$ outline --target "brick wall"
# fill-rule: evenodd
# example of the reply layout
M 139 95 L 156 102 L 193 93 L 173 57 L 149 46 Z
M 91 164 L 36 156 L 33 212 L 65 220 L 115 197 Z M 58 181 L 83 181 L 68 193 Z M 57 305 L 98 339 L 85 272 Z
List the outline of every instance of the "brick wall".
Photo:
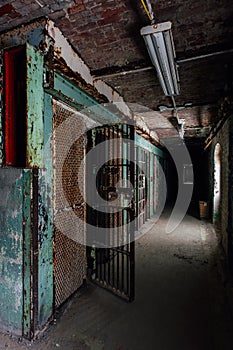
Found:
M 42 0 L 32 2 L 28 0 L 16 0 L 10 1 L 2 0 L 0 8 L 0 19 L 1 29 L 5 30 L 30 20 L 43 16 L 47 16 L 56 21 L 56 25 L 60 27 L 62 31 L 77 49 L 88 64 L 94 69 L 104 68 L 108 65 L 115 66 L 122 65 L 145 59 L 145 48 L 139 32 L 141 26 L 150 23 L 139 1 L 138 2 L 126 1 L 75 0 L 71 1 L 67 0 L 58 1 L 50 0 L 46 1 Z M 228 0 L 222 0 L 220 5 L 211 0 L 202 1 L 198 0 L 194 2 L 190 0 L 186 1 L 177 0 L 173 1 L 160 1 L 154 2 L 154 10 L 157 21 L 164 21 L 171 20 L 174 24 L 174 35 L 176 48 L 178 52 L 190 51 L 201 48 L 205 49 L 209 46 L 227 46 L 231 43 L 232 31 L 231 19 L 232 15 L 232 2 Z

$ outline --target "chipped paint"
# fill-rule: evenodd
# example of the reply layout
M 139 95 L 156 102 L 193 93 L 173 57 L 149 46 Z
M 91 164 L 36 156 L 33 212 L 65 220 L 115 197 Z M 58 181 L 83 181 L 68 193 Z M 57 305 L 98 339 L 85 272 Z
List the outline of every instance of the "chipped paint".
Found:
M 38 238 L 40 246 L 41 249 L 43 242 L 47 239 L 48 221 L 48 214 L 45 206 L 42 200 L 42 198 L 40 194 L 39 193 L 38 200 L 38 213 L 39 221 L 38 234 L 39 234 Z
M 43 163 L 43 118 L 44 102 L 43 79 L 43 57 L 40 53 L 35 50 L 36 49 L 28 44 L 26 46 L 27 68 L 27 166 L 32 167 L 42 167 Z
M 22 333 L 24 337 L 31 338 L 31 307 L 32 309 L 31 300 L 31 201 L 32 193 L 31 195 L 32 174 L 32 170 L 25 170 L 23 173 L 24 177 L 23 178 L 22 188 L 23 196 L 23 230 L 22 228 L 23 236 L 23 242 L 24 240 L 23 249 L 23 316 L 22 320 L 23 322 L 22 327 L 23 325 Z
M 70 68 L 74 71 L 79 73 L 86 82 L 93 85 L 93 78 L 91 75 L 90 70 L 81 58 L 76 54 L 67 40 L 61 32 L 55 25 L 53 21 L 49 20 L 46 25 L 48 34 L 52 37 L 54 41 L 54 44 L 55 56 L 57 51 L 59 52 L 59 57 L 62 56 L 65 61 Z
M 52 182 L 53 174 L 51 147 L 47 147 L 46 150 L 44 162 L 44 168 L 39 170 L 38 175 L 39 196 L 38 201 L 39 212 L 38 215 L 38 241 L 39 245 L 38 268 L 38 323 L 39 327 L 44 326 L 53 315 L 53 305 L 54 301 L 53 284 L 53 273 L 54 275 L 53 267 L 53 212 L 53 186 Z M 45 94 L 45 103 L 44 108 L 45 112 L 44 125 L 44 143 L 50 145 L 50 140 L 52 133 L 52 122 L 53 118 L 52 99 L 48 94 Z
M 97 89 L 92 85 L 87 83 L 81 76 L 78 72 L 73 72 L 66 64 L 66 63 L 62 57 L 60 57 L 58 61 L 58 59 L 54 59 L 53 62 L 54 62 L 54 66 L 53 66 L 55 71 L 61 73 L 61 74 L 66 76 L 69 80 L 74 82 L 79 88 L 87 93 L 97 100 L 100 103 L 108 103 L 108 101 L 107 97 L 99 93 Z
M 40 42 L 45 40 L 44 29 L 46 21 L 46 19 L 41 19 L 27 25 L 23 25 L 14 29 L 4 33 L 4 34 L 0 35 L 0 49 L 10 47 L 22 45 L 28 42 L 29 44 L 39 48 L 40 44 Z
M 23 242 L 22 229 L 22 223 L 23 219 L 22 210 L 22 178 L 23 180 L 22 170 L 16 169 L 0 169 L 0 188 L 1 198 L 4 198 L 6 193 L 6 199 L 0 202 L 0 246 L 1 250 L 0 261 L 0 324 L 3 329 L 7 327 L 8 330 L 12 330 L 16 333 L 21 333 L 23 300 L 22 296 L 23 284 L 22 285 L 23 277 L 22 265 L 23 261 L 22 246 Z

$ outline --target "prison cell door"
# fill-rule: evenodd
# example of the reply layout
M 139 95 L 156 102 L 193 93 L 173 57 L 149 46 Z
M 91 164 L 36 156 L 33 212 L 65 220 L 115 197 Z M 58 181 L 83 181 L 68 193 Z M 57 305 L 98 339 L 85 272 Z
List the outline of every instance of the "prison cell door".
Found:
M 92 281 L 128 301 L 133 301 L 135 293 L 135 260 L 134 225 L 135 221 L 134 190 L 135 173 L 134 168 L 134 128 L 128 125 L 113 125 L 101 127 L 92 131 L 88 138 L 88 146 L 89 150 L 94 148 L 104 142 L 104 148 L 101 153 L 96 151 L 97 156 L 94 161 L 87 165 L 87 174 L 94 173 L 96 178 L 96 188 L 99 196 L 105 201 L 104 204 L 97 201 L 88 207 L 88 222 L 93 227 L 87 230 L 87 238 L 95 231 L 95 237 L 92 243 L 92 247 L 87 248 L 87 252 L 88 261 L 92 261 Z M 93 190 L 88 183 L 88 174 L 87 176 L 87 201 L 93 201 Z M 102 229 L 102 240 L 100 241 L 98 235 Z

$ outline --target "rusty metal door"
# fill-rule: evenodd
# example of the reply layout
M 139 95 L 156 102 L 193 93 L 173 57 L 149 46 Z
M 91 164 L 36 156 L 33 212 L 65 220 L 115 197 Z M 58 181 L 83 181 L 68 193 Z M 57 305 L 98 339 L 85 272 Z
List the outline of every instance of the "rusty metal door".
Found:
M 134 236 L 135 228 L 134 183 L 135 179 L 134 150 L 134 127 L 126 125 L 115 125 L 100 127 L 90 131 L 88 138 L 88 147 L 87 152 L 97 147 L 96 156 L 89 162 L 87 162 L 87 193 L 88 213 L 87 217 L 88 221 L 87 238 L 89 245 L 87 248 L 87 257 L 88 265 L 92 281 L 124 299 L 128 301 L 133 301 L 135 294 L 135 251 Z M 90 176 L 94 176 L 97 193 L 103 200 L 99 201 L 93 198 L 95 190 L 90 184 L 91 183 Z M 105 144 L 99 151 L 97 146 Z

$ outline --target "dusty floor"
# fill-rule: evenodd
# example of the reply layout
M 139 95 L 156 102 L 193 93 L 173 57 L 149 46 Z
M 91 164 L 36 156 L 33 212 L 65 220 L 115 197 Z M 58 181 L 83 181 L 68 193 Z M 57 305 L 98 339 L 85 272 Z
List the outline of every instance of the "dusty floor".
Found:
M 223 273 L 224 260 L 218 247 L 215 235 L 210 224 L 201 221 L 189 216 L 185 218 L 176 231 L 170 234 L 165 234 L 165 226 L 168 215 L 164 215 L 136 244 L 136 301 L 130 304 L 89 283 L 86 288 L 78 292 L 68 303 L 63 314 L 59 313 L 56 322 L 34 343 L 21 342 L 7 335 L 0 335 L 0 349 L 53 349 L 58 348 L 66 350 L 74 349 L 109 350 L 135 350 L 139 349 L 156 350 L 224 350 L 233 349 L 233 328 L 231 308 L 228 303 L 231 295 L 228 281 Z

